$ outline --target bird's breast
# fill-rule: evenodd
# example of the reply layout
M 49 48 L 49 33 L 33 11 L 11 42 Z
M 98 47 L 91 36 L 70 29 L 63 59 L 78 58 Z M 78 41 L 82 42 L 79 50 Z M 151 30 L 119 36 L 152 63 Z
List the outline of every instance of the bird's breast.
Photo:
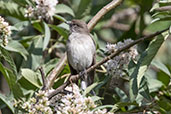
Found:
M 67 44 L 67 54 L 69 63 L 75 70 L 80 71 L 81 71 L 87 68 L 91 65 L 93 61 L 93 57 L 95 53 L 95 45 L 92 39 L 89 35 L 81 34 L 74 33 L 76 34 L 71 34 L 69 37 Z

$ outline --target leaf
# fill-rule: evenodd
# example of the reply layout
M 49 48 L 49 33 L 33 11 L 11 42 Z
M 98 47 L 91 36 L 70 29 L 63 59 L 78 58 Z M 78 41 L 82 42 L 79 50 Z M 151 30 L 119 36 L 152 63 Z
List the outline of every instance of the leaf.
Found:
M 90 0 L 81 0 L 81 1 L 78 8 L 76 16 L 77 18 L 81 18 L 82 17 L 84 12 L 85 12 L 89 5 L 92 1 Z
M 21 21 L 21 22 L 19 22 L 14 25 L 14 27 L 16 28 L 17 31 L 20 31 L 23 30 L 27 26 L 29 25 L 29 21 Z M 13 27 L 13 26 L 12 27 Z
M 7 97 L 1 94 L 0 95 L 0 101 L 1 101 L 8 106 L 8 107 L 12 112 L 13 114 L 14 112 L 14 108 L 12 103 L 8 100 L 7 101 Z
M 93 111 L 94 111 L 106 108 L 113 108 L 113 105 L 104 105 L 97 107 L 92 110 Z
M 61 14 L 59 13 L 65 13 L 69 14 L 73 16 L 75 16 L 75 15 L 72 9 L 66 5 L 64 4 L 58 4 L 56 7 L 56 12 L 55 13 L 59 14 L 57 13 Z
M 22 67 L 33 69 L 37 69 L 37 67 L 39 67 L 43 62 L 43 56 L 42 58 L 43 50 L 42 51 L 43 44 L 43 40 L 42 36 L 35 36 L 33 41 L 29 48 L 28 52 L 29 50 L 29 53 L 28 60 L 23 62 Z
M 5 78 L 9 86 L 9 87 L 13 94 L 15 98 L 19 98 L 23 96 L 23 93 L 20 86 L 17 82 L 17 76 L 9 69 L 3 66 L 1 62 L 0 65 L 0 70 L 3 75 Z
M 97 82 L 95 83 L 94 83 L 86 88 L 83 94 L 83 96 L 84 96 L 89 93 L 90 93 L 90 91 L 94 89 L 99 83 Z
M 18 41 L 12 40 L 10 41 L 9 41 L 8 45 L 5 47 L 4 48 L 9 51 L 16 52 L 21 54 L 25 60 L 27 60 L 28 52 L 27 51 L 22 44 L 21 45 Z
M 163 83 L 162 85 L 162 82 L 154 78 L 153 78 L 149 76 L 153 75 L 147 72 L 145 75 L 145 77 L 146 77 L 148 82 L 151 82 L 149 83 L 148 84 L 148 85 L 150 93 L 153 92 L 158 91 L 161 86 L 162 88 Z
M 50 30 L 48 26 L 45 22 L 43 22 L 45 31 L 45 34 L 43 46 L 43 50 L 45 50 L 47 47 L 50 40 L 51 35 Z
M 43 33 L 43 29 L 39 20 L 35 20 L 37 21 L 32 21 L 32 24 L 35 29 L 42 33 Z
M 45 64 L 43 65 L 44 69 L 46 75 L 48 75 L 51 70 L 56 66 L 59 60 L 60 59 L 55 58 L 49 61 Z
M 29 69 L 23 68 L 25 69 L 21 69 L 21 75 L 33 85 L 37 87 L 38 88 L 42 87 L 41 86 L 39 83 L 39 79 L 37 74 L 31 70 Z
M 170 77 L 167 75 L 165 75 L 167 74 L 162 71 L 161 71 L 157 73 L 157 79 L 162 82 L 165 86 L 169 86 L 168 85 L 170 82 Z
M 19 6 L 19 5 L 11 1 L 9 2 L 0 1 L 0 14 L 2 15 L 3 14 L 7 16 L 11 16 L 17 18 L 21 20 L 26 20 L 26 18 L 24 16 L 24 8 Z
M 0 45 L 0 52 L 2 53 L 0 56 L 1 57 L 2 56 L 5 60 L 10 66 L 13 71 L 14 74 L 17 75 L 17 69 L 13 59 L 12 58 L 8 52 L 9 51 L 7 51 L 2 47 Z M 17 77 L 16 76 L 16 78 L 17 78 Z
M 147 51 L 143 52 L 139 60 L 138 61 L 137 66 L 131 76 L 130 81 L 130 91 L 129 89 L 130 97 L 130 98 L 132 102 L 136 97 L 138 93 L 138 88 L 139 90 L 141 80 L 142 80 L 145 73 L 147 69 L 154 57 L 157 53 L 160 47 L 164 41 L 164 39 L 162 35 L 158 35 L 156 39 L 154 39 L 146 50 Z
M 56 31 L 66 39 L 68 38 L 68 35 L 66 31 L 62 28 L 55 25 L 49 25 L 52 29 Z
M 63 17 L 59 15 L 54 15 L 55 18 L 63 22 L 66 22 L 66 19 Z
M 169 76 L 171 77 L 171 74 L 169 70 L 162 62 L 155 60 L 153 62 L 152 60 L 152 65 L 161 70 Z
M 98 101 L 99 100 L 104 99 L 102 97 L 96 96 L 92 96 L 91 98 L 93 101 L 94 102 Z

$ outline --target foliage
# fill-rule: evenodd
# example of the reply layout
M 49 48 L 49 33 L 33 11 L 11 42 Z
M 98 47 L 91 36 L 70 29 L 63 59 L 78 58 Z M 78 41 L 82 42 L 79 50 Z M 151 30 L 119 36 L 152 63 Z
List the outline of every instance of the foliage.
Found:
M 145 36 L 160 30 L 170 27 L 170 29 L 162 34 L 157 36 L 152 40 L 145 41 L 137 45 L 139 54 L 137 61 L 131 60 L 126 68 L 124 69 L 127 74 L 121 77 L 112 75 L 106 72 L 106 68 L 104 65 L 97 69 L 96 72 L 95 82 L 83 92 L 82 92 L 84 96 L 90 96 L 97 105 L 99 106 L 94 109 L 94 111 L 107 108 L 111 112 L 120 112 L 137 113 L 146 111 L 150 113 L 158 112 L 161 113 L 171 113 L 171 63 L 170 59 L 171 53 L 170 54 L 171 44 L 170 38 L 171 28 L 171 10 L 162 10 L 163 7 L 170 6 L 171 2 L 170 0 L 125 0 L 120 6 L 106 14 L 97 24 L 91 33 L 96 43 L 97 53 L 96 60 L 97 62 L 101 60 L 106 56 L 105 49 L 107 43 L 116 43 L 130 38 L 133 40 L 139 39 L 140 37 Z M 38 19 L 38 17 L 25 17 L 25 11 L 28 11 L 29 6 L 35 7 L 37 5 L 31 0 L 0 0 L 0 15 L 6 19 L 4 20 L 10 23 L 12 35 L 7 37 L 9 41 L 7 46 L 4 46 L 0 35 L 0 85 L 4 77 L 10 89 L 9 93 L 0 92 L 0 109 L 2 112 L 6 109 L 10 110 L 13 113 L 17 113 L 18 109 L 14 107 L 14 98 L 16 101 L 20 100 L 24 102 L 33 97 L 35 93 L 42 88 L 43 82 L 41 76 L 41 74 L 37 69 L 42 66 L 46 77 L 48 77 L 53 68 L 59 63 L 59 61 L 65 52 L 67 38 L 69 34 L 69 27 L 64 23 L 66 20 L 79 19 L 87 22 L 102 8 L 111 1 L 99 0 L 75 0 L 65 1 L 59 0 L 57 5 L 55 7 L 55 14 L 51 17 Z M 53 85 L 53 89 L 57 88 L 65 82 L 70 72 L 67 64 L 59 74 Z M 96 96 L 89 94 L 93 88 L 94 92 L 95 90 Z M 0 87 L 1 91 L 4 89 Z

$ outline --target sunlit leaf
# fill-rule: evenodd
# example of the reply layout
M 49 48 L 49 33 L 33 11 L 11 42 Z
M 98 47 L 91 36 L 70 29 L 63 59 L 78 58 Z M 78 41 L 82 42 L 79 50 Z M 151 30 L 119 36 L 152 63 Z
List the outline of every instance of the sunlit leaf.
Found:
M 21 69 L 21 75 L 32 84 L 37 87 L 40 88 L 41 85 L 39 83 L 39 79 L 37 74 L 33 71 L 29 69 Z
M 27 51 L 22 44 L 19 43 L 19 41 L 12 40 L 10 41 L 9 41 L 8 45 L 5 47 L 4 48 L 9 51 L 16 52 L 21 54 L 25 60 L 27 60 L 28 52 Z
M 163 63 L 158 60 L 159 61 L 156 60 L 154 61 L 152 61 L 152 65 L 166 73 L 167 75 L 171 77 L 171 74 L 169 70 Z
M 97 82 L 95 83 L 94 83 L 86 88 L 83 94 L 83 96 L 84 96 L 89 93 L 91 92 L 89 91 L 91 91 L 100 83 Z
M 55 13 L 59 14 L 57 13 L 61 14 L 59 13 L 65 13 L 69 14 L 73 16 L 75 16 L 75 15 L 72 9 L 66 5 L 64 4 L 58 4 L 56 7 L 56 12 Z
M 43 25 L 44 23 L 45 34 L 43 46 L 43 50 L 45 50 L 47 47 L 50 40 L 51 35 L 50 30 L 47 24 L 44 22 Z

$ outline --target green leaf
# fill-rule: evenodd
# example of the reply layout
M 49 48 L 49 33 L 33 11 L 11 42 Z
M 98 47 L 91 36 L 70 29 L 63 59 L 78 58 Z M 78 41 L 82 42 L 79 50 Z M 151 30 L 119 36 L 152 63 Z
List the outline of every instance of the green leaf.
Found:
M 8 100 L 7 101 L 7 97 L 1 94 L 0 95 L 0 101 L 1 101 L 8 106 L 8 107 L 14 114 L 14 108 L 12 103 Z
M 33 85 L 37 87 L 38 88 L 40 88 L 42 86 L 38 83 L 40 82 L 37 74 L 33 71 L 29 69 L 28 69 L 24 68 L 26 69 L 21 69 L 21 75 Z
M 134 105 L 137 106 L 137 103 L 133 102 L 119 102 L 114 105 L 113 106 L 111 110 L 110 111 L 114 112 L 123 107 Z
M 43 22 L 45 31 L 45 34 L 43 46 L 43 50 L 45 50 L 47 47 L 50 40 L 51 35 L 50 30 L 48 26 L 45 22 Z
M 20 31 L 23 30 L 27 26 L 29 25 L 29 21 L 21 21 L 21 22 L 19 22 L 14 25 L 14 27 L 16 28 L 17 31 Z M 13 26 L 12 27 L 13 27 Z
M 66 5 L 64 4 L 58 4 L 56 7 L 56 12 L 55 13 L 59 14 L 57 13 L 61 14 L 59 13 L 65 13 L 69 14 L 73 16 L 75 16 L 75 15 L 72 9 Z
M 25 60 L 27 60 L 28 52 L 27 51 L 22 44 L 21 45 L 18 41 L 12 40 L 10 41 L 9 41 L 8 45 L 4 47 L 6 50 L 19 53 L 22 55 Z
M 55 18 L 63 22 L 66 22 L 66 19 L 63 17 L 59 15 L 54 15 Z
M 157 53 L 160 47 L 164 41 L 164 39 L 162 35 L 158 35 L 156 39 L 154 39 L 146 50 L 147 51 L 143 52 L 137 64 L 137 66 L 131 76 L 130 83 L 130 90 L 129 90 L 131 102 L 132 101 L 136 98 L 137 94 L 138 96 L 138 91 L 140 87 L 140 83 L 143 78 L 144 75 L 147 69 L 154 57 Z
M 161 71 L 157 73 L 157 77 L 159 81 L 161 81 L 165 86 L 169 86 L 168 85 L 170 82 L 170 77 L 167 75 L 165 75 L 167 74 L 162 71 Z
M 13 94 L 15 98 L 19 98 L 23 96 L 23 93 L 20 86 L 17 82 L 17 76 L 9 69 L 3 66 L 1 62 L 0 65 L 0 70 L 3 75 L 5 78 L 9 86 L 9 87 Z
M 148 84 L 148 85 L 150 93 L 153 92 L 158 91 L 161 86 L 162 88 L 163 83 L 162 85 L 162 82 L 150 76 L 153 75 L 147 72 L 145 75 L 145 77 L 146 77 L 148 82 L 151 82 L 149 83 Z
M 161 70 L 169 76 L 171 77 L 171 74 L 169 70 L 162 62 L 155 60 L 153 62 L 152 60 L 152 65 Z
M 66 30 L 62 28 L 55 25 L 50 25 L 49 23 L 49 25 L 52 29 L 56 31 L 66 39 L 68 38 L 68 35 L 66 31 L 64 31 Z
M 43 52 L 42 48 L 43 46 L 43 40 L 42 36 L 35 36 L 35 37 L 31 45 L 30 46 L 28 52 L 29 50 L 29 53 L 28 60 L 23 62 L 22 67 L 34 69 L 34 70 L 38 68 L 36 67 L 39 67 L 43 62 L 44 61 L 42 56 Z
M 52 69 L 56 66 L 59 60 L 60 59 L 55 58 L 53 59 L 49 61 L 47 61 L 49 62 L 43 65 L 43 66 L 46 76 L 47 76 Z
M 83 94 L 83 96 L 88 95 L 86 94 L 90 93 L 90 91 L 94 89 L 98 84 L 99 86 L 99 82 L 95 82 L 97 83 L 94 83 L 86 88 Z
M 24 16 L 24 8 L 19 6 L 19 5 L 11 1 L 9 2 L 0 1 L 0 14 L 2 15 L 3 14 L 7 16 L 11 16 L 17 18 L 21 20 L 26 20 L 26 18 Z
M 38 20 L 34 21 L 31 22 L 34 28 L 40 32 L 43 33 L 43 27 L 41 25 L 40 21 Z
M 76 16 L 77 18 L 81 18 L 82 17 L 84 12 L 85 12 L 89 5 L 92 1 L 90 0 L 81 0 L 81 1 L 78 8 Z
M 91 98 L 93 101 L 94 102 L 98 101 L 99 100 L 104 99 L 102 97 L 96 96 L 92 96 Z
M 113 105 L 104 105 L 100 106 L 92 110 L 93 111 L 94 111 L 106 108 L 113 108 Z
M 13 59 L 12 58 L 8 52 L 9 51 L 7 51 L 2 47 L 0 45 L 0 52 L 2 53 L 0 56 L 1 57 L 2 56 L 5 60 L 10 66 L 14 74 L 17 75 L 17 69 Z M 17 78 L 17 77 L 16 76 L 16 78 Z

